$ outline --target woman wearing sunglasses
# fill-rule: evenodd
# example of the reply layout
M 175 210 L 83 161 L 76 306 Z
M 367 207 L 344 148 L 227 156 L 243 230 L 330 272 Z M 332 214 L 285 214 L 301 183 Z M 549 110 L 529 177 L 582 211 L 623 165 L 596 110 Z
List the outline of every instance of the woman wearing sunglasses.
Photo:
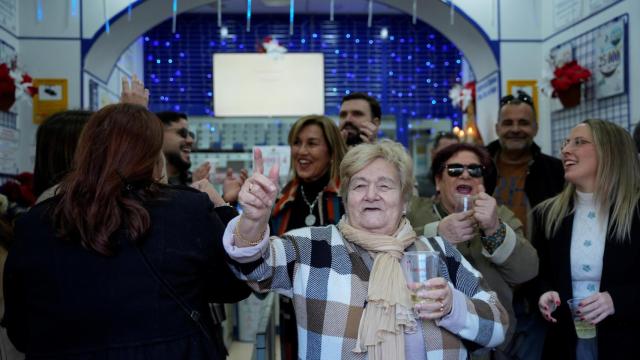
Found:
M 484 148 L 471 144 L 462 143 L 451 145 L 439 151 L 432 163 L 431 171 L 438 195 L 432 198 L 412 198 L 407 216 L 417 233 L 424 233 L 425 237 L 441 236 L 456 247 L 461 253 L 486 279 L 491 289 L 495 291 L 509 314 L 509 327 L 505 341 L 498 351 L 508 353 L 510 340 L 515 328 L 515 316 L 512 306 L 513 286 L 523 283 L 535 277 L 538 271 L 538 257 L 536 251 L 525 237 L 522 224 L 507 207 L 497 205 L 496 200 L 491 196 L 496 184 L 496 170 L 490 156 Z M 460 211 L 458 203 L 460 198 L 472 199 L 466 211 Z

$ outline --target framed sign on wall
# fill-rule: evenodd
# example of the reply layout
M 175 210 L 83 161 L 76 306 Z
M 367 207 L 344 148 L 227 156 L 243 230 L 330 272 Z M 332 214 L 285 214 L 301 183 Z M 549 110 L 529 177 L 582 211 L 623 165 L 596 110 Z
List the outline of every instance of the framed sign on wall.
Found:
M 33 85 L 38 88 L 38 92 L 33 99 L 33 124 L 40 124 L 49 116 L 60 111 L 67 110 L 68 106 L 68 83 L 67 79 L 34 79 Z

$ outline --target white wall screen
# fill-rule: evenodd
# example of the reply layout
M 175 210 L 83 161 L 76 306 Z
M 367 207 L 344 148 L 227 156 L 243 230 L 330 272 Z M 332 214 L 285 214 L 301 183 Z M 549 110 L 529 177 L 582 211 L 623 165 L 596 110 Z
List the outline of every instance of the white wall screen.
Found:
M 277 57 L 265 54 L 227 53 L 213 54 L 214 112 L 216 116 L 297 116 L 324 113 L 324 61 L 322 53 L 306 53 L 284 54 Z

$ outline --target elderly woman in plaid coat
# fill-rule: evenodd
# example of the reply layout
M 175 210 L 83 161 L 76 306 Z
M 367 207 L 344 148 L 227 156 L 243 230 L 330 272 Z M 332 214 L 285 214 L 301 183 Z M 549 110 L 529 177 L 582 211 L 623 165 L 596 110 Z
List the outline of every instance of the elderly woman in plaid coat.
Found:
M 299 343 L 299 359 L 381 359 L 385 360 L 420 359 L 466 359 L 474 349 L 498 346 L 503 341 L 508 324 L 507 313 L 493 292 L 488 290 L 480 274 L 447 242 L 437 237 L 427 239 L 416 234 L 403 214 L 412 191 L 412 161 L 401 145 L 390 141 L 383 141 L 376 144 L 362 144 L 349 151 L 340 165 L 341 191 L 347 213 L 337 226 L 310 227 L 293 230 L 280 237 L 269 237 L 268 221 L 271 208 L 278 193 L 276 182 L 278 168 L 272 168 L 268 175 L 263 175 L 262 158 L 258 151 L 254 156 L 255 172 L 243 185 L 238 198 L 245 212 L 227 225 L 224 240 L 225 249 L 232 259 L 231 264 L 236 275 L 260 292 L 274 291 L 292 297 L 296 313 Z M 405 250 L 434 250 L 440 253 L 440 276 L 426 281 L 415 294 L 420 301 L 414 305 L 400 263 Z

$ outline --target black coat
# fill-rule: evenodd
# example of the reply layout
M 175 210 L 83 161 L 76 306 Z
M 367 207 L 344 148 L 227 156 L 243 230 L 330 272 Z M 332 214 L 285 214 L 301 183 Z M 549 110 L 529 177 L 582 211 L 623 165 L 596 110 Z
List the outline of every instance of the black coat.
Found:
M 525 181 L 525 193 L 532 209 L 541 202 L 556 195 L 562 191 L 565 182 L 563 164 L 559 159 L 542 153 L 540 147 L 536 144 L 532 142 L 531 146 L 532 160 L 529 165 L 528 171 Z M 501 149 L 499 140 L 495 140 L 487 146 L 487 149 L 497 165 L 497 156 Z
M 634 358 L 638 340 L 640 319 L 640 278 L 638 274 L 638 264 L 640 264 L 640 214 L 636 210 L 631 231 L 631 242 L 617 243 L 610 231 L 607 235 L 603 258 L 603 265 L 600 288 L 600 292 L 609 292 L 614 304 L 615 314 L 609 316 L 597 325 L 598 354 L 600 359 L 619 359 Z M 553 290 L 559 292 L 561 304 L 553 314 L 558 321 L 555 325 L 550 323 L 545 342 L 543 359 L 575 359 L 575 353 L 577 337 L 569 308 L 566 301 L 572 297 L 570 253 L 573 222 L 573 214 L 566 217 L 555 235 L 551 239 L 546 239 L 539 214 L 534 217 L 534 230 L 533 245 L 537 248 L 540 260 L 539 288 L 538 295 L 542 295 L 544 291 Z
M 66 359 L 223 359 L 223 350 L 210 341 L 152 275 L 134 245 L 119 233 L 115 235 L 119 243 L 117 255 L 108 257 L 86 249 L 79 244 L 61 240 L 55 236 L 48 211 L 58 198 L 54 198 L 35 207 L 20 218 L 16 226 L 16 241 L 9 253 L 5 268 L 4 287 L 6 306 L 5 318 L 9 336 L 18 349 L 27 353 L 27 358 Z M 151 227 L 140 248 L 152 264 L 188 306 L 200 312 L 208 329 L 213 325 L 208 306 L 209 302 L 236 302 L 250 295 L 250 289 L 235 277 L 226 264 L 222 241 L 225 224 L 236 211 L 228 207 L 214 209 L 207 196 L 192 189 L 165 187 L 161 198 L 144 204 L 151 217 Z

